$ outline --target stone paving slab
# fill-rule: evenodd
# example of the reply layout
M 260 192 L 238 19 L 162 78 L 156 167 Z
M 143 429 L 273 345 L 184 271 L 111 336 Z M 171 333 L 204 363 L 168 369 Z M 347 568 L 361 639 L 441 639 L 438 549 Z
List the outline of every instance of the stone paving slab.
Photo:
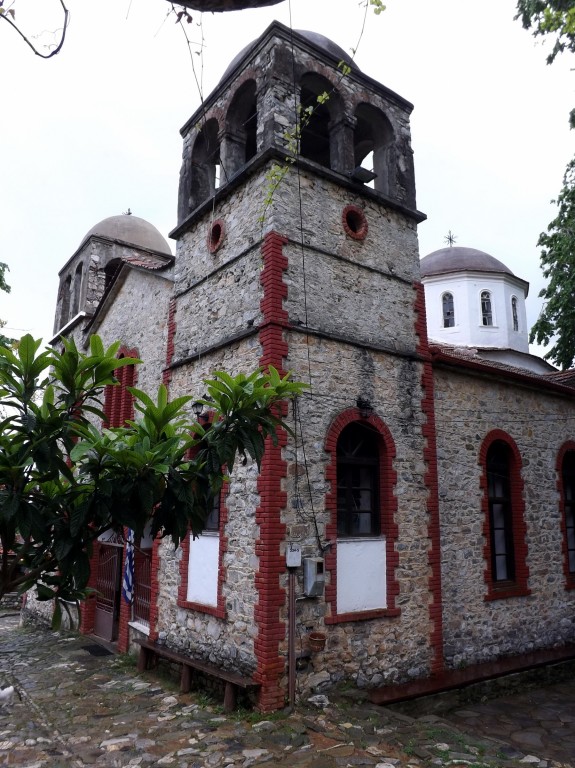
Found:
M 446 716 L 428 715 L 413 717 L 370 704 L 362 695 L 318 696 L 297 705 L 295 712 L 266 715 L 243 711 L 224 716 L 221 707 L 197 693 L 180 695 L 174 682 L 155 673 L 138 674 L 133 660 L 118 655 L 94 655 L 93 639 L 34 627 L 20 627 L 16 614 L 0 613 L 0 687 L 14 686 L 17 693 L 9 706 L 0 706 L 0 766 L 27 768 L 123 768 L 129 766 L 173 766 L 179 768 L 247 768 L 264 765 L 291 768 L 348 768 L 359 765 L 374 768 L 431 768 L 438 765 L 453 768 L 575 768 L 573 757 L 575 722 L 574 683 L 562 683 L 545 696 L 545 691 L 530 691 L 516 708 L 511 701 L 484 702 Z

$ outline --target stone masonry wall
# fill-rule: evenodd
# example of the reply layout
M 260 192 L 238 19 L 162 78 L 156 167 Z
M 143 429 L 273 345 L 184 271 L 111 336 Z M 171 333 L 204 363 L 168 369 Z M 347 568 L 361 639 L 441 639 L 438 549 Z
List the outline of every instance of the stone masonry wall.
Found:
M 399 565 L 396 574 L 400 589 L 396 604 L 400 609 L 400 615 L 339 624 L 325 624 L 330 609 L 323 598 L 303 598 L 303 584 L 299 573 L 297 612 L 298 642 L 306 651 L 306 635 L 311 629 L 327 632 L 327 646 L 324 652 L 312 655 L 308 670 L 298 673 L 299 685 L 310 690 L 348 678 L 363 686 L 374 686 L 428 675 L 431 661 L 429 606 L 429 591 L 427 491 L 424 480 L 426 465 L 422 458 L 424 443 L 421 431 L 424 419 L 421 413 L 421 363 L 374 353 L 301 334 L 291 334 L 287 364 L 296 377 L 307 381 L 311 369 L 311 392 L 299 399 L 297 416 L 298 446 L 290 437 L 285 453 L 289 465 L 287 485 L 288 503 L 284 518 L 287 528 L 286 540 L 298 542 L 304 556 L 323 556 L 315 534 L 314 517 L 322 544 L 326 541 L 325 494 L 330 490 L 325 478 L 328 457 L 324 449 L 326 435 L 332 422 L 344 409 L 353 407 L 358 394 L 367 393 L 377 414 L 390 430 L 396 449 L 393 466 L 398 476 L 394 491 L 398 504 L 395 522 L 398 526 Z M 333 576 L 328 570 L 325 581 L 330 584 Z
M 575 401 L 549 393 L 540 388 L 528 389 L 513 384 L 435 368 L 435 383 L 442 559 L 445 653 L 447 666 L 455 667 L 575 641 L 575 593 L 565 589 L 556 465 L 558 452 L 563 443 L 575 437 Z M 481 501 L 479 450 L 487 434 L 494 429 L 503 430 L 516 442 L 521 455 L 524 489 L 529 595 L 486 601 L 483 517 Z
M 228 264 L 220 260 L 220 264 L 214 263 L 212 273 L 193 289 L 179 296 L 177 304 L 178 320 L 178 331 L 175 341 L 175 360 L 180 360 L 202 352 L 207 348 L 224 342 L 239 333 L 246 332 L 255 327 L 260 316 L 259 305 L 261 294 L 261 288 L 253 276 L 258 274 L 261 262 L 261 256 L 258 250 L 252 249 L 241 257 Z
M 419 279 L 419 255 L 415 222 L 382 203 L 365 195 L 357 194 L 331 180 L 304 170 L 292 168 L 274 194 L 273 203 L 266 216 L 266 228 L 270 227 L 280 232 L 296 243 L 310 246 L 377 271 L 390 277 L 399 277 L 411 283 Z M 342 220 L 344 208 L 352 204 L 362 210 L 367 222 L 367 234 L 363 240 L 352 239 L 346 232 Z M 299 218 L 300 198 L 302 219 Z
M 154 398 L 161 380 L 161 373 L 165 359 L 168 305 L 173 285 L 171 280 L 139 270 L 131 269 L 119 291 L 115 300 L 110 306 L 97 331 L 106 346 L 118 340 L 129 349 L 136 349 L 143 362 L 136 368 L 136 386 Z
M 240 258 L 260 241 L 262 229 L 258 221 L 264 201 L 265 191 L 260 177 L 246 179 L 246 182 L 234 190 L 234 194 L 221 200 L 218 204 L 216 212 L 209 212 L 196 219 L 193 226 L 178 239 L 175 273 L 176 293 L 179 294 L 197 285 L 216 270 L 233 259 Z M 224 231 L 220 247 L 212 254 L 208 244 L 211 228 L 215 221 L 223 222 Z
M 291 49 L 281 30 L 256 46 L 232 82 L 225 80 L 183 130 L 184 144 L 179 203 L 177 255 L 175 276 L 176 328 L 170 383 L 171 396 L 199 390 L 201 379 L 219 366 L 232 372 L 256 368 L 262 355 L 313 386 L 287 417 L 298 433 L 269 465 L 269 476 L 260 478 L 260 499 L 253 467 L 235 468 L 228 498 L 224 589 L 226 617 L 176 607 L 180 554 L 162 546 L 158 629 L 163 640 L 225 664 L 238 663 L 247 669 L 256 664 L 266 688 L 264 707 L 281 703 L 274 690 L 276 669 L 287 668 L 287 570 L 284 559 L 286 541 L 298 542 L 305 557 L 325 554 L 326 520 L 327 467 L 332 458 L 324 449 L 331 424 L 361 396 L 367 397 L 393 439 L 395 460 L 389 476 L 397 476 L 391 497 L 397 497 L 394 587 L 398 588 L 393 611 L 359 621 L 338 621 L 325 597 L 298 600 L 297 617 L 300 651 L 305 654 L 309 629 L 324 630 L 329 636 L 326 651 L 311 657 L 299 672 L 299 689 L 316 690 L 345 678 L 366 686 L 424 676 L 432 670 L 429 543 L 422 380 L 423 365 L 417 351 L 414 283 L 420 278 L 417 242 L 415 204 L 409 136 L 409 104 L 357 72 L 343 77 L 308 46 L 295 47 L 295 85 Z M 242 136 L 243 125 L 233 126 L 236 92 L 252 79 L 257 97 L 257 154 L 285 147 L 285 134 L 293 126 L 299 82 L 311 72 L 336 86 L 327 105 L 335 128 L 331 170 L 307 161 L 289 170 L 264 213 L 263 206 L 270 191 L 269 164 L 254 164 L 230 186 L 225 163 L 236 163 L 234 141 Z M 389 122 L 389 195 L 393 202 L 363 187 L 351 188 L 349 174 L 354 168 L 354 114 L 379 108 Z M 218 135 L 223 183 L 210 206 L 199 207 L 210 195 L 208 178 L 215 160 L 205 155 L 204 141 L 213 142 Z M 195 141 L 201 131 L 205 132 L 194 154 Z M 297 596 L 303 597 L 300 572 Z M 355 218 L 345 218 L 351 205 Z
M 223 586 L 223 597 L 226 615 L 223 619 L 202 611 L 182 608 L 177 605 L 180 576 L 181 547 L 175 551 L 172 543 L 166 540 L 161 544 L 158 607 L 158 626 L 159 639 L 174 647 L 188 650 L 195 655 L 205 657 L 224 666 L 229 666 L 249 672 L 256 666 L 253 643 L 256 632 L 254 621 L 254 606 L 258 597 L 253 583 L 258 561 L 254 553 L 254 544 L 258 535 L 258 528 L 255 523 L 255 511 L 259 502 L 257 487 L 258 469 L 250 461 L 245 467 L 238 461 L 230 475 L 229 491 L 225 502 L 228 513 L 228 521 L 223 532 L 227 538 L 227 551 L 222 560 L 226 575 Z M 203 380 L 212 376 L 214 370 L 223 369 L 232 374 L 256 369 L 261 351 L 256 335 L 239 344 L 231 345 L 173 370 L 170 385 L 170 397 L 191 393 L 194 397 L 204 395 Z M 181 331 L 180 322 L 183 313 L 179 308 L 176 314 L 177 336 Z M 196 331 L 201 334 L 202 316 L 198 313 Z

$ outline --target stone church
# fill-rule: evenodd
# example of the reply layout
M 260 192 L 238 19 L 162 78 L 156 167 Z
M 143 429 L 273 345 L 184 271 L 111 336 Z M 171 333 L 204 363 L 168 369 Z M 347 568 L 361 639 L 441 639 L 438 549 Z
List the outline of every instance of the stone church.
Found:
M 235 373 L 271 364 L 310 385 L 286 416 L 294 431 L 267 448 L 260 474 L 254 465 L 236 466 L 199 539 L 188 537 L 176 551 L 170 541 L 144 539 L 136 543 L 136 587 L 132 605 L 120 597 L 125 538 L 115 532 L 101 538 L 92 560 L 92 583 L 97 593 L 82 606 L 81 627 L 126 649 L 143 636 L 193 656 L 252 676 L 258 684 L 257 707 L 267 711 L 283 707 L 294 679 L 299 693 L 316 692 L 345 681 L 373 689 L 444 680 L 449 671 L 551 649 L 561 656 L 575 641 L 575 373 L 560 373 L 528 352 L 525 304 L 529 285 L 494 257 L 471 248 L 444 248 L 420 260 L 416 226 L 426 218 L 416 207 L 409 102 L 365 74 L 329 39 L 275 23 L 233 59 L 213 92 L 185 124 L 174 253 L 155 227 L 133 215 L 112 216 L 93 227 L 61 271 L 53 341 L 72 335 L 82 347 L 95 331 L 108 343 L 121 339 L 121 355 L 143 358 L 142 366 L 121 368 L 121 383 L 153 392 L 163 380 L 173 396 L 203 394 L 201 381 L 219 368 Z M 131 401 L 122 385 L 107 393 L 106 412 L 113 426 L 131 415 Z M 286 165 L 286 137 L 291 138 L 301 117 L 298 162 Z

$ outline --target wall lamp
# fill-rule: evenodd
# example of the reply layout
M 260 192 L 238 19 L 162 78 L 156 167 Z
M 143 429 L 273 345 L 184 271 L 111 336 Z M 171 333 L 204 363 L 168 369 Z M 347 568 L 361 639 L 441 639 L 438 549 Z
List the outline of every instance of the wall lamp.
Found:
M 361 397 L 359 397 L 356 402 L 356 405 L 359 411 L 362 418 L 366 419 L 370 417 L 374 411 L 373 407 L 368 399 Z

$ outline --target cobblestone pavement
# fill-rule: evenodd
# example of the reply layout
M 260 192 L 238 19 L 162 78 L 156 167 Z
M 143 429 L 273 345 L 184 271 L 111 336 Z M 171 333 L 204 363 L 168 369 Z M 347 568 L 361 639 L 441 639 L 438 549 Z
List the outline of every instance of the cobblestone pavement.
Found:
M 354 765 L 381 768 L 429 768 L 433 766 L 511 768 L 575 768 L 575 684 L 566 682 L 456 710 L 448 715 L 425 714 L 413 717 L 369 704 L 365 699 L 319 696 L 297 706 L 295 712 L 266 715 L 243 711 L 224 716 L 219 706 L 197 694 L 180 695 L 171 680 L 156 673 L 137 674 L 133 662 L 119 655 L 98 655 L 104 650 L 89 638 L 31 627 L 19 628 L 17 615 L 0 613 L 0 686 L 14 685 L 16 693 L 11 704 L 0 708 L 0 765 L 33 768 L 159 766 L 186 768 L 243 768 L 264 765 L 297 768 L 347 768 Z

